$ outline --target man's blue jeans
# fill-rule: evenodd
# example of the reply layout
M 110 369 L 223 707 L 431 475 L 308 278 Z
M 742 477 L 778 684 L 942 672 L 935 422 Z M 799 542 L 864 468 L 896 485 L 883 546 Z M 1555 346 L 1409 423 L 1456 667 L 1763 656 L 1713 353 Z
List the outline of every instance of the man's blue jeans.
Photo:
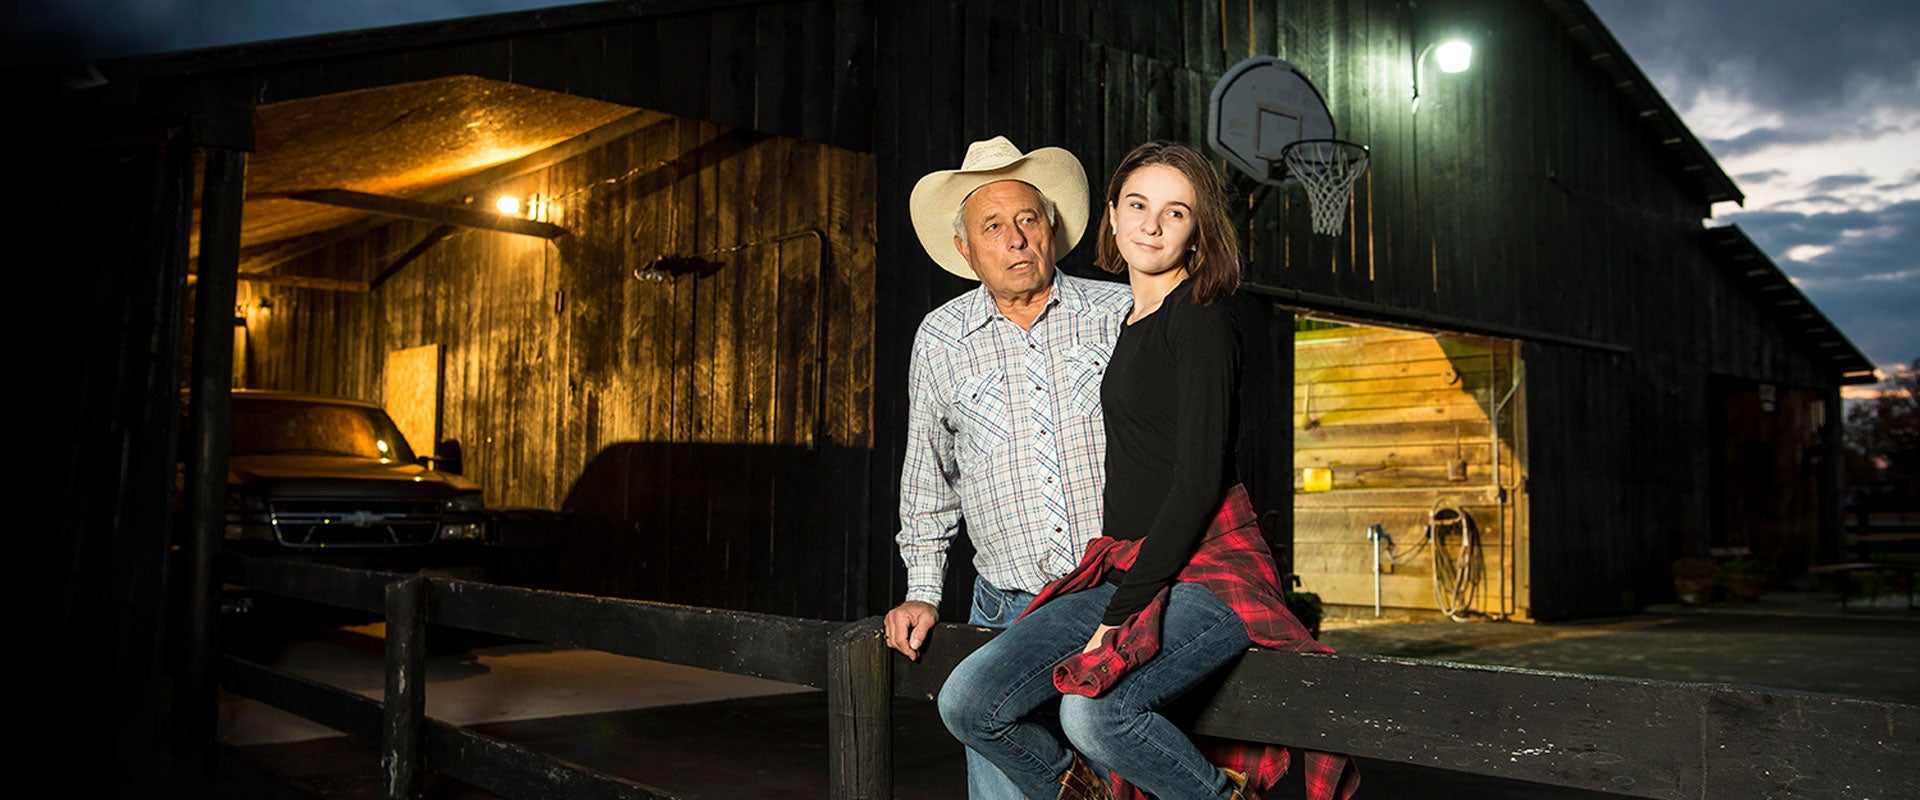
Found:
M 1232 788 L 1225 775 L 1203 758 L 1183 731 L 1155 711 L 1245 651 L 1250 643 L 1240 617 L 1202 585 L 1176 582 L 1163 622 L 1161 652 L 1128 674 L 1100 699 L 1061 694 L 1052 683 L 1052 667 L 1084 646 L 1104 614 L 1115 587 L 1106 585 L 1054 599 L 963 661 L 949 677 L 939 696 L 940 713 L 949 730 L 964 744 L 991 760 L 1027 798 L 1053 798 L 1073 755 L 1051 730 L 1035 721 L 1032 713 L 1059 698 L 1061 724 L 1068 742 L 1090 762 L 1113 767 L 1134 784 L 1158 798 L 1229 798 Z
M 1016 620 L 1035 596 L 1031 593 L 995 587 L 984 579 L 976 577 L 968 623 L 972 625 L 1004 630 Z M 967 748 L 966 755 L 969 800 L 1022 800 L 1023 794 L 992 762 L 971 748 Z

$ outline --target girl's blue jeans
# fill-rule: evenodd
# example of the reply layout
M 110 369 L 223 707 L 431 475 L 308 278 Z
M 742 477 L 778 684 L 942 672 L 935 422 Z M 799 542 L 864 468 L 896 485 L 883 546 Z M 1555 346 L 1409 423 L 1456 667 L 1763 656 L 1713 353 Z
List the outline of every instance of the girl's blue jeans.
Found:
M 994 763 L 1028 799 L 1056 798 L 1061 779 L 1077 750 L 1090 762 L 1115 771 L 1140 788 L 1160 798 L 1228 798 L 1232 789 L 1224 774 L 1203 758 L 1184 732 L 1156 711 L 1243 652 L 1251 645 L 1241 619 L 1202 585 L 1176 582 L 1164 617 L 1160 654 L 1128 673 L 1102 698 L 1063 695 L 1052 685 L 1052 667 L 1084 646 L 1104 615 L 1115 588 L 1109 584 L 1054 599 L 964 660 L 949 677 L 938 699 L 944 724 L 964 745 Z M 1057 699 L 1066 743 L 1032 716 Z

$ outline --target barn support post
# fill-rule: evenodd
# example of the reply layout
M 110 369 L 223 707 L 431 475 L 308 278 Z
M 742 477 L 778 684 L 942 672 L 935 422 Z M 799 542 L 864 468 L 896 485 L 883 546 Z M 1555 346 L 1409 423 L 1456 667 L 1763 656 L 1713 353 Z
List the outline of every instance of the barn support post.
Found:
M 382 733 L 381 770 L 386 800 L 408 800 L 420 796 L 422 781 L 422 731 L 424 719 L 427 612 L 426 577 L 415 575 L 386 585 L 384 593 L 386 617 L 384 715 Z
M 180 420 L 179 401 L 195 156 L 182 119 L 166 118 L 80 129 L 56 127 L 62 179 L 52 185 L 43 225 L 36 227 L 69 267 L 53 276 L 54 295 L 86 299 L 89 323 L 64 331 L 65 349 L 56 348 L 46 407 L 53 409 L 53 429 L 63 431 L 50 506 L 58 508 L 55 547 L 66 570 L 56 582 L 58 618 L 53 672 L 63 701 L 56 734 L 61 742 L 85 745 L 58 747 L 62 789 L 76 796 L 134 794 L 173 782 L 176 719 L 173 713 L 178 626 L 168 599 L 179 579 L 170 555 L 179 535 L 175 500 Z
M 194 119 L 193 132 L 206 157 L 194 315 L 189 417 L 193 438 L 187 453 L 186 495 L 187 511 L 186 574 L 181 596 L 185 655 L 177 697 L 177 751 L 186 781 L 205 780 L 211 775 L 217 700 L 213 668 L 217 654 L 217 562 L 224 535 L 233 361 L 232 317 L 235 304 L 248 150 L 252 149 L 252 122 L 250 109 L 203 113 Z
M 834 633 L 828 645 L 829 749 L 831 755 L 829 796 L 837 800 L 879 800 L 892 797 L 891 682 L 892 655 L 884 643 L 883 628 L 876 617 L 847 625 Z
M 1270 547 L 1284 547 L 1286 562 L 1282 572 L 1297 573 L 1297 554 L 1295 548 L 1296 525 L 1293 495 L 1293 477 L 1295 470 L 1295 395 L 1297 366 L 1296 339 L 1299 315 L 1294 308 L 1276 305 L 1270 324 L 1273 371 L 1267 401 L 1273 405 L 1269 415 L 1277 422 L 1267 432 L 1274 468 L 1268 474 L 1270 508 L 1281 512 L 1272 516 L 1272 525 L 1264 531 Z M 1282 590 L 1292 590 L 1292 586 L 1283 583 Z

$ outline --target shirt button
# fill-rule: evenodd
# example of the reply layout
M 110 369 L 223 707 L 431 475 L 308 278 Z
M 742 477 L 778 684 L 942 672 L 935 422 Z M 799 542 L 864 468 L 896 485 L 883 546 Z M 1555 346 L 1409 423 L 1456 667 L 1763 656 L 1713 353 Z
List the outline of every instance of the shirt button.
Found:
M 1046 479 L 1046 483 L 1051 484 L 1055 481 L 1053 477 L 1047 477 Z
M 1063 532 L 1063 527 L 1054 527 L 1052 532 L 1058 533 Z

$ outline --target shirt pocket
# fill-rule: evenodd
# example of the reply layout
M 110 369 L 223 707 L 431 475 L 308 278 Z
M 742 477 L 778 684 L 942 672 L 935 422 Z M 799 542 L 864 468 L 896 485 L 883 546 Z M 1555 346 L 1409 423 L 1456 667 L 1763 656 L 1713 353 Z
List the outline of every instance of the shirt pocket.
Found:
M 1066 380 L 1069 387 L 1069 399 L 1072 412 L 1083 417 L 1099 417 L 1101 410 L 1100 390 L 1108 364 L 1108 355 L 1083 346 L 1073 348 L 1066 356 Z
M 956 453 L 962 473 L 977 473 L 997 447 L 1008 446 L 1012 432 L 1005 377 L 1000 370 L 988 370 L 971 375 L 960 381 L 951 400 L 952 420 L 955 426 Z

